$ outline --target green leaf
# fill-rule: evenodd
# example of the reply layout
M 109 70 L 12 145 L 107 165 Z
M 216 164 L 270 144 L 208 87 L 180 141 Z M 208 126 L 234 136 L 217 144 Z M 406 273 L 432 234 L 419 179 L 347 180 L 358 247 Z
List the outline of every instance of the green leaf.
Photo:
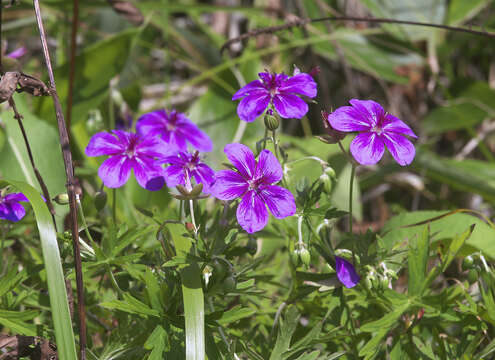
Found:
M 413 341 L 419 351 L 429 359 L 433 360 L 437 359 L 437 357 L 433 352 L 432 346 L 431 342 L 425 343 L 418 337 L 417 336 L 413 336 Z
M 113 300 L 108 302 L 104 302 L 100 304 L 103 307 L 110 309 L 114 309 L 141 316 L 146 317 L 150 316 L 159 317 L 159 312 L 149 307 L 145 304 L 140 301 L 129 294 L 124 292 L 123 296 L 123 300 Z
M 443 0 L 418 0 L 414 1 L 404 0 L 362 0 L 362 2 L 371 12 L 375 17 L 384 18 L 441 24 L 443 23 L 446 11 L 446 2 Z M 407 39 L 417 41 L 429 38 L 436 30 L 426 27 L 392 24 L 381 25 L 395 35 L 403 39 Z
M 310 353 L 305 353 L 298 357 L 296 360 L 314 360 L 318 358 L 320 354 L 320 351 L 314 351 Z
M 269 359 L 272 360 L 283 360 L 282 354 L 289 349 L 291 339 L 296 329 L 300 316 L 298 311 L 295 306 L 289 306 L 289 308 L 287 309 L 285 318 L 279 320 L 278 334 L 276 342 L 273 350 Z
M 223 313 L 222 317 L 216 321 L 222 325 L 226 325 L 228 324 L 244 318 L 252 316 L 256 311 L 256 310 L 249 308 L 245 307 L 241 307 L 241 305 L 238 305 Z
M 469 20 L 475 16 L 489 4 L 491 0 L 472 0 L 468 1 L 462 0 L 452 0 L 449 5 L 448 14 L 448 21 L 449 25 L 458 25 L 463 23 Z
M 422 293 L 426 276 L 427 266 L 429 251 L 429 229 L 426 225 L 422 234 L 417 238 L 414 239 L 410 245 L 408 257 L 408 270 L 409 274 L 408 291 L 409 296 L 418 296 Z
M 476 225 L 470 237 L 466 240 L 465 247 L 461 252 L 464 256 L 475 251 L 482 251 L 483 254 L 493 259 L 495 258 L 495 230 L 480 219 L 474 216 L 464 213 L 454 213 L 450 215 L 442 217 L 434 221 L 430 222 L 430 233 L 433 235 L 430 241 L 434 242 L 447 239 L 451 239 L 462 233 L 473 224 Z M 391 249 L 419 235 L 423 229 L 423 225 L 409 226 L 441 216 L 450 213 L 442 211 L 417 211 L 415 212 L 404 213 L 391 218 L 384 226 L 382 230 L 383 237 L 382 238 L 383 243 L 387 249 Z
M 62 269 L 56 234 L 48 208 L 36 189 L 25 183 L 12 180 L 3 180 L 7 183 L 14 187 L 25 195 L 29 200 L 33 208 L 40 236 L 44 262 L 46 272 L 52 317 L 54 326 L 57 349 L 60 359 L 77 360 L 75 341 L 72 326 L 67 297 L 65 281 Z
M 144 349 L 152 350 L 147 360 L 159 360 L 163 359 L 163 351 L 169 351 L 170 347 L 168 335 L 164 329 L 161 325 L 157 325 L 153 331 L 147 339 L 144 345 Z
M 108 94 L 109 82 L 113 77 L 121 72 L 125 65 L 130 52 L 133 39 L 138 32 L 138 29 L 130 29 L 122 32 L 99 42 L 87 48 L 76 57 L 75 67 L 77 70 L 75 74 L 74 85 L 74 92 L 72 112 L 73 123 L 86 119 L 89 110 L 97 107 Z M 64 109 L 68 91 L 69 65 L 67 62 L 54 70 L 55 79 L 57 86 L 57 90 Z M 53 105 L 50 97 L 42 97 L 39 104 L 40 110 L 40 117 L 46 120 L 55 118 L 53 112 Z
M 407 311 L 410 305 L 409 301 L 405 301 L 399 306 L 379 319 L 365 324 L 361 326 L 361 330 L 365 332 L 374 332 L 389 331 L 394 326 L 401 315 L 406 311 Z
M 445 259 L 443 259 L 442 264 L 442 272 L 446 272 L 445 271 L 456 256 L 464 244 L 466 240 L 470 237 L 475 227 L 474 223 L 470 228 L 463 233 L 455 237 L 452 241 L 447 251 L 447 255 Z
M 27 275 L 26 270 L 22 270 L 21 272 L 18 272 L 17 268 L 13 267 L 14 268 L 11 268 L 7 274 L 0 278 L 0 297 L 4 295 L 4 294 L 13 289 L 20 283 L 29 277 Z
M 182 290 L 184 305 L 185 326 L 186 360 L 205 360 L 205 335 L 204 312 L 204 297 L 202 288 L 200 268 L 196 262 L 191 261 L 188 264 L 179 266 L 182 283 Z M 170 223 L 167 227 L 173 240 L 177 255 L 184 257 L 194 250 L 192 240 L 184 235 L 187 231 L 182 224 L 174 224 Z

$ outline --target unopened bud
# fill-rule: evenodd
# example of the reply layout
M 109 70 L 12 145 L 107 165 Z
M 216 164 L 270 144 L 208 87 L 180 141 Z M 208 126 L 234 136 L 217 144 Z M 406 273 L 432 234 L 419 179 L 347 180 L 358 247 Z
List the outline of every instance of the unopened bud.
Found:
M 324 173 L 319 177 L 319 181 L 323 186 L 323 190 L 326 194 L 330 195 L 332 190 L 332 181 L 329 175 L 325 173 Z
M 225 278 L 222 284 L 223 289 L 225 293 L 229 293 L 235 290 L 237 285 L 237 282 L 234 276 L 233 277 L 232 275 Z
M 471 255 L 464 257 L 462 264 L 462 269 L 463 271 L 470 270 L 474 268 L 475 260 L 473 256 Z
M 467 279 L 470 285 L 471 284 L 472 284 L 478 280 L 479 276 L 479 275 L 477 270 L 473 268 L 474 269 L 469 270 L 468 274 Z
M 264 123 L 266 128 L 271 131 L 275 131 L 279 127 L 280 123 L 279 118 L 273 115 L 267 114 L 266 116 L 265 114 Z
M 106 192 L 102 190 L 103 191 L 100 191 L 96 192 L 94 202 L 94 204 L 97 210 L 100 211 L 106 206 L 107 200 L 107 196 Z
M 295 267 L 297 267 L 299 266 L 301 262 L 300 255 L 300 249 L 295 249 L 291 252 L 290 257 L 291 255 L 291 259 Z
M 300 249 L 299 256 L 301 260 L 304 265 L 309 266 L 311 262 L 311 256 L 309 250 L 304 247 Z
M 254 237 L 250 237 L 246 246 L 246 248 L 248 252 L 250 255 L 254 255 L 256 253 L 257 249 L 257 242 L 255 238 Z
M 65 205 L 69 204 L 69 198 L 68 194 L 64 193 L 60 193 L 62 194 L 59 194 L 53 198 L 53 201 L 60 205 Z

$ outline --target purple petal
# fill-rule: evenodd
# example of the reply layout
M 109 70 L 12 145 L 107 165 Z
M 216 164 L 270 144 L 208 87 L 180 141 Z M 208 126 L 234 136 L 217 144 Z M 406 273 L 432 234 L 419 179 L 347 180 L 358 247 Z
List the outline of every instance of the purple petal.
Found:
M 234 171 L 230 170 L 219 170 L 215 175 L 215 180 L 210 190 L 212 195 L 217 198 L 221 200 L 232 200 L 242 196 L 248 189 L 248 184 L 244 178 L 238 173 Z
M 195 124 L 188 120 L 187 122 L 183 121 L 177 123 L 176 133 L 179 134 L 175 136 L 182 136 L 188 140 L 194 148 L 200 151 L 207 152 L 212 151 L 213 145 L 211 140 L 208 135 L 198 128 Z
M 301 99 L 297 96 L 292 94 L 287 94 L 279 94 L 274 96 L 273 101 L 274 106 L 279 115 L 283 118 L 302 118 L 308 111 L 308 105 Z
M 197 165 L 196 169 L 192 171 L 192 175 L 193 175 L 197 183 L 202 183 L 203 185 L 203 192 L 206 193 L 210 193 L 210 188 L 215 178 L 215 173 L 210 167 L 205 164 L 201 163 Z
M 183 166 L 175 165 L 170 165 L 164 170 L 164 174 L 167 184 L 168 187 L 174 187 L 178 185 L 185 185 L 185 179 L 184 170 Z
M 271 212 L 275 218 L 280 219 L 290 216 L 294 215 L 296 211 L 296 206 L 294 197 L 290 191 L 286 189 L 279 186 L 271 185 L 269 186 L 264 186 L 260 187 L 260 194 Z
M 250 122 L 254 121 L 257 117 L 261 115 L 267 107 L 270 101 L 270 97 L 267 91 L 258 91 L 260 92 L 255 92 L 247 96 L 241 100 L 237 108 L 237 112 L 239 117 L 246 122 Z
M 259 80 L 254 80 L 247 84 L 236 92 L 233 96 L 232 99 L 234 101 L 239 99 L 250 94 L 250 93 L 262 90 L 265 90 L 261 81 Z
M 258 75 L 262 80 L 265 84 L 270 84 L 272 81 L 272 77 L 273 75 L 267 72 L 268 73 L 258 73 Z
M 254 177 L 256 179 L 263 178 L 263 184 L 271 184 L 279 182 L 282 179 L 283 175 L 282 167 L 276 157 L 270 151 L 265 149 L 261 151 L 260 155 L 259 155 Z
M 136 143 L 139 136 L 138 134 L 133 133 L 120 130 L 112 130 L 112 133 L 114 133 L 123 145 L 127 148 L 131 143 L 132 142 Z
M 349 106 L 343 106 L 338 108 L 333 112 L 328 115 L 328 120 L 332 128 L 333 128 L 339 131 L 346 132 L 365 131 L 370 130 L 372 126 L 369 119 L 363 114 L 357 110 L 353 107 Z
M 253 233 L 258 231 L 264 228 L 268 222 L 269 215 L 266 206 L 261 197 L 257 195 L 255 191 L 248 191 L 244 196 L 238 206 L 236 214 L 239 225 L 246 231 L 249 233 Z
M 20 220 L 24 217 L 26 212 L 24 208 L 21 204 L 15 202 L 12 202 L 8 203 L 0 204 L 0 219 L 3 219 L 11 221 L 16 222 Z
M 155 158 L 161 158 L 161 159 L 165 157 L 170 156 L 175 153 L 176 149 L 170 146 L 166 143 L 159 137 L 151 138 L 150 139 L 142 140 L 137 144 L 135 150 L 136 154 L 150 157 Z
M 13 59 L 17 59 L 23 56 L 27 53 L 27 49 L 24 47 L 20 47 L 7 54 L 6 57 L 13 58 Z
M 152 191 L 156 191 L 161 189 L 165 183 L 164 173 L 162 167 L 155 161 L 151 158 L 149 158 L 142 156 L 137 156 L 133 158 L 132 165 L 136 179 L 140 186 L 148 190 Z
M 390 114 L 386 114 L 384 120 L 384 124 L 383 122 L 382 128 L 384 132 L 393 132 L 401 134 L 410 136 L 414 138 L 418 138 L 417 137 L 410 127 L 396 117 Z
M 169 138 L 168 143 L 169 148 L 170 147 L 171 151 L 180 152 L 187 152 L 187 145 L 186 138 L 176 131 L 171 131 L 167 133 Z
M 98 171 L 98 175 L 102 180 L 105 186 L 109 188 L 116 188 L 120 187 L 126 183 L 130 176 L 132 165 L 132 161 L 125 155 L 117 155 L 109 158 L 104 161 L 100 167 Z
M 354 108 L 360 112 L 369 119 L 368 121 L 373 127 L 378 123 L 380 119 L 384 117 L 385 112 L 382 106 L 376 102 L 371 100 L 363 100 L 353 99 L 349 101 Z
M 256 163 L 253 153 L 250 148 L 245 145 L 237 143 L 227 144 L 224 149 L 225 154 L 230 161 L 237 169 L 244 178 L 248 179 L 252 179 L 255 171 Z
M 12 193 L 5 195 L 4 198 L 3 198 L 5 202 L 20 202 L 22 201 L 27 202 L 29 201 L 27 197 L 24 194 L 20 193 Z
M 109 133 L 104 132 L 100 132 L 92 136 L 85 150 L 85 154 L 92 157 L 95 156 L 109 155 L 113 155 L 121 153 L 125 151 L 125 144 L 122 144 L 116 137 Z
M 168 116 L 165 110 L 158 110 L 142 115 L 138 120 L 136 124 L 136 129 L 138 133 L 142 136 L 162 136 L 167 131 L 166 127 Z M 163 140 L 168 140 L 167 138 Z
M 337 276 L 340 282 L 347 288 L 351 288 L 357 285 L 360 280 L 360 276 L 356 272 L 354 267 L 351 263 L 344 259 L 337 256 L 335 256 L 336 266 L 336 270 Z
M 279 87 L 279 92 L 290 93 L 295 93 L 307 96 L 313 99 L 317 94 L 317 84 L 309 74 L 304 73 L 300 73 L 290 78 L 284 82 L 283 86 Z
M 394 158 L 401 166 L 405 166 L 410 164 L 413 160 L 415 156 L 415 148 L 413 144 L 409 140 L 403 136 L 395 133 L 383 133 L 382 136 L 383 141 Z
M 382 157 L 384 153 L 385 149 L 382 139 L 383 138 L 373 132 L 363 132 L 365 133 L 358 134 L 350 144 L 350 150 L 353 156 L 357 162 L 363 165 L 369 165 L 376 164 Z

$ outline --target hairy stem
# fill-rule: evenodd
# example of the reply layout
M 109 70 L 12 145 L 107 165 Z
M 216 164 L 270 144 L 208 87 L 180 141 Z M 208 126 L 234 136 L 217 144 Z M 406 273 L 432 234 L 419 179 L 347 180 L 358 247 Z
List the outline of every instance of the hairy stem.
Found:
M 349 233 L 352 234 L 353 232 L 353 188 L 355 173 L 356 166 L 353 164 L 352 165 L 350 178 L 349 197 Z
M 71 36 L 69 66 L 69 80 L 67 100 L 67 111 L 66 116 L 67 126 L 70 130 L 71 126 L 71 120 L 73 100 L 73 93 L 75 73 L 75 66 L 76 46 L 77 48 L 76 39 L 77 34 L 79 19 L 79 0 L 73 0 L 72 4 L 73 4 L 72 24 L 71 29 Z
M 80 360 L 86 360 L 86 320 L 85 313 L 83 279 L 78 231 L 77 210 L 75 191 L 75 182 L 72 158 L 68 134 L 60 101 L 57 92 L 44 28 L 39 4 L 39 0 L 33 0 L 34 7 L 46 66 L 50 82 L 49 86 L 49 90 L 54 104 L 65 169 L 67 182 L 67 190 L 69 198 L 70 214 L 70 218 L 76 275 L 76 279 L 78 303 L 79 326 Z
M 17 121 L 22 134 L 30 162 L 34 173 L 36 177 L 46 201 L 46 203 L 49 209 L 55 229 L 58 233 L 55 217 L 56 213 L 47 187 L 40 173 L 35 164 L 34 159 L 31 148 L 24 126 L 22 122 L 23 116 L 18 112 L 13 96 L 9 100 L 9 104 L 12 108 L 14 112 L 14 117 Z
M 223 44 L 220 50 L 221 52 L 230 46 L 231 44 L 243 41 L 243 40 L 269 33 L 274 33 L 279 31 L 286 30 L 296 27 L 303 27 L 311 23 L 327 21 L 349 21 L 375 23 L 387 23 L 408 25 L 417 26 L 437 28 L 451 31 L 469 33 L 469 34 L 495 38 L 495 33 L 485 31 L 481 31 L 460 27 L 431 23 L 400 20 L 385 18 L 353 17 L 345 16 L 329 16 L 331 17 L 312 18 L 300 19 L 288 22 L 282 25 L 256 29 L 245 33 L 237 37 L 230 39 Z

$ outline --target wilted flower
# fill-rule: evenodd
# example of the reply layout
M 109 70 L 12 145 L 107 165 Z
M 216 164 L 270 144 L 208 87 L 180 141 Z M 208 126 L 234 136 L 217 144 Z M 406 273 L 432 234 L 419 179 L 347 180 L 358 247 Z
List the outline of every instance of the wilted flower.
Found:
M 267 225 L 269 215 L 266 206 L 276 218 L 284 218 L 295 214 L 296 206 L 293 195 L 286 189 L 272 184 L 279 182 L 283 177 L 282 167 L 274 155 L 268 150 L 262 150 L 257 162 L 253 153 L 246 145 L 234 143 L 226 145 L 224 151 L 231 162 L 237 170 L 221 170 L 216 173 L 215 181 L 211 189 L 212 195 L 222 200 L 231 200 L 242 197 L 237 210 L 237 219 L 241 227 L 249 233 L 253 233 L 262 229 Z
M 149 190 L 154 191 L 161 189 L 165 182 L 163 169 L 160 164 L 155 158 L 162 158 L 170 153 L 168 147 L 161 139 L 154 137 L 143 137 L 137 134 L 116 130 L 112 130 L 113 134 L 102 132 L 95 134 L 90 140 L 85 152 L 87 156 L 99 156 L 106 155 L 111 156 L 103 162 L 98 170 L 98 174 L 106 187 L 113 188 L 118 188 L 125 184 L 129 178 L 132 168 L 140 186 Z
M 138 119 L 136 126 L 137 132 L 143 136 L 155 136 L 160 137 L 172 148 L 176 148 L 177 151 L 187 152 L 187 141 L 197 150 L 206 152 L 211 151 L 213 147 L 212 142 L 206 133 L 202 131 L 182 113 L 173 110 L 168 113 L 164 110 L 157 110 L 152 112 L 145 114 Z
M 341 257 L 335 256 L 336 266 L 336 270 L 337 276 L 339 280 L 345 287 L 350 288 L 355 287 L 360 280 L 359 274 L 358 276 L 353 265 L 349 262 Z
M 214 180 L 215 173 L 212 169 L 201 161 L 199 154 L 197 151 L 193 154 L 186 152 L 181 152 L 176 155 L 166 156 L 163 161 L 170 164 L 164 171 L 167 184 L 168 187 L 174 187 L 178 185 L 182 185 L 186 187 L 186 189 L 191 190 L 192 186 L 191 182 L 193 177 L 197 184 L 203 184 L 203 193 L 210 193 L 210 187 Z
M 9 220 L 15 222 L 19 221 L 24 217 L 26 212 L 24 208 L 19 202 L 27 202 L 29 201 L 25 195 L 21 193 L 13 193 L 5 195 L 0 194 L 0 219 Z
M 242 99 L 238 105 L 237 112 L 240 118 L 245 121 L 250 122 L 254 121 L 256 117 L 260 116 L 271 103 L 282 118 L 302 118 L 308 111 L 308 106 L 298 95 L 302 95 L 313 98 L 317 95 L 317 86 L 311 75 L 296 70 L 294 76 L 290 77 L 282 73 L 281 74 L 259 73 L 260 80 L 255 80 L 249 83 L 236 92 L 232 98 L 234 100 Z
M 385 112 L 381 105 L 371 100 L 361 100 L 353 99 L 349 101 L 352 106 L 344 106 L 337 109 L 332 113 L 328 115 L 328 120 L 331 126 L 335 129 L 344 132 L 360 132 L 350 144 L 350 150 L 357 162 L 363 165 L 369 165 L 377 163 L 382 157 L 386 147 L 398 163 L 402 166 L 408 165 L 413 161 L 415 154 L 415 150 L 414 146 L 404 135 L 417 138 L 413 131 L 406 124 L 396 117 Z

